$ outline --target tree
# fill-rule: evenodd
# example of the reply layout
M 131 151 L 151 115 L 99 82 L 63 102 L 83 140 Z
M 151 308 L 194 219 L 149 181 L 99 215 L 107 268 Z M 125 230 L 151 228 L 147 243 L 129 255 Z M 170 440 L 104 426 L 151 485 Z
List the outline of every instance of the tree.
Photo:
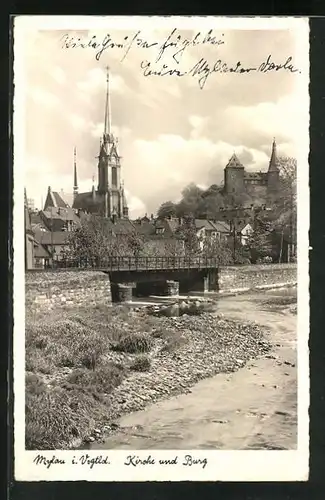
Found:
M 182 222 L 181 226 L 177 230 L 176 236 L 184 241 L 184 252 L 186 256 L 192 256 L 197 255 L 200 249 L 200 243 L 195 226 L 195 222 L 194 218 L 190 217 L 185 217 Z
M 253 225 L 253 232 L 248 236 L 245 247 L 249 251 L 250 255 L 250 260 L 254 265 L 258 260 L 271 255 L 272 253 L 272 232 L 273 230 L 272 225 L 267 219 L 267 217 L 260 214 L 259 216 L 256 216 Z
M 182 198 L 177 207 L 177 215 L 180 217 L 191 217 L 189 216 L 197 217 L 199 211 L 202 211 L 202 196 L 203 190 L 197 186 L 193 182 L 183 189 L 182 194 Z
M 96 215 L 92 215 L 82 220 L 79 228 L 70 234 L 68 238 L 68 247 L 67 258 L 78 260 L 81 265 L 94 266 L 98 265 L 106 259 L 113 256 L 139 256 L 143 250 L 145 242 L 143 237 L 134 230 L 127 234 L 116 234 L 114 231 L 114 226 L 110 220 Z
M 295 158 L 283 156 L 278 157 L 279 164 L 280 178 L 279 189 L 275 199 L 275 207 L 273 225 L 273 229 L 279 236 L 278 240 L 280 241 L 279 260 L 281 261 L 283 257 L 284 240 L 286 240 L 288 244 L 288 261 L 292 260 L 295 255 L 296 241 L 297 199 L 296 183 L 297 169 L 297 162 Z
M 229 265 L 233 263 L 233 256 L 231 248 L 226 240 L 220 242 L 220 239 L 213 237 L 209 238 L 205 238 L 203 242 L 202 255 L 206 258 L 216 258 L 220 265 Z
M 175 217 L 177 213 L 177 205 L 171 201 L 167 201 L 163 203 L 162 203 L 159 208 L 157 212 L 157 214 L 158 218 L 160 218 Z

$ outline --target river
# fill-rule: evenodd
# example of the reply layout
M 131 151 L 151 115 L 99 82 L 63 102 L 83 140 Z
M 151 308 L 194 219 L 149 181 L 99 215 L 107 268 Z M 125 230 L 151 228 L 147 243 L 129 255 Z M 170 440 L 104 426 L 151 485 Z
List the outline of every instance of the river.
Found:
M 193 386 L 190 393 L 178 396 L 150 405 L 146 409 L 123 416 L 118 422 L 120 428 L 102 443 L 92 443 L 89 449 L 210 449 L 233 450 L 262 449 L 295 449 L 297 441 L 297 379 L 296 356 L 296 316 L 285 307 L 265 306 L 264 301 L 268 298 L 286 296 L 287 290 L 253 293 L 221 298 L 218 303 L 218 312 L 229 318 L 255 322 L 268 328 L 264 334 L 273 343 L 273 349 L 269 355 L 252 360 L 245 366 L 232 374 L 220 374 L 200 382 Z

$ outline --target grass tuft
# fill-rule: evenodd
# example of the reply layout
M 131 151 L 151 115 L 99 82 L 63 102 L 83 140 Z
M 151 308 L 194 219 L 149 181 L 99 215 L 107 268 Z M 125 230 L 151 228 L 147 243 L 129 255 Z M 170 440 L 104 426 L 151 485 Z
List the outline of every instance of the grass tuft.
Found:
M 153 341 L 151 337 L 146 333 L 139 332 L 137 333 L 129 333 L 122 337 L 119 341 L 112 345 L 112 350 L 130 353 L 144 353 L 150 351 L 153 345 Z
M 134 371 L 143 372 L 149 371 L 151 366 L 151 361 L 149 357 L 144 355 L 140 355 L 135 359 L 130 368 Z

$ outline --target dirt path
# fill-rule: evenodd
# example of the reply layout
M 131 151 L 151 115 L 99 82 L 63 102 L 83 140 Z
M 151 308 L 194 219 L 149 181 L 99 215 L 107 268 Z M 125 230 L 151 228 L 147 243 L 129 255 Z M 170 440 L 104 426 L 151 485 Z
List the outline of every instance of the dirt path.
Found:
M 221 298 L 217 311 L 228 317 L 248 321 L 255 321 L 270 328 L 266 335 L 275 347 L 268 356 L 251 361 L 243 368 L 232 374 L 220 374 L 212 378 L 201 381 L 194 386 L 189 394 L 179 396 L 153 404 L 145 409 L 125 416 L 118 421 L 121 427 L 117 433 L 107 438 L 105 442 L 91 445 L 91 449 L 238 449 L 296 449 L 297 378 L 296 367 L 296 316 L 284 309 L 272 309 L 264 307 L 261 301 L 267 299 L 267 294 L 251 295 Z

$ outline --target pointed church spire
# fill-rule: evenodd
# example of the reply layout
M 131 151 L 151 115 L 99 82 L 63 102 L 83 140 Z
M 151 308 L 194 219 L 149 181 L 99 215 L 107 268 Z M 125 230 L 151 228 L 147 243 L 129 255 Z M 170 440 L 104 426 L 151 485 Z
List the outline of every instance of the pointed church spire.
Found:
M 106 68 L 107 72 L 107 76 L 106 80 L 107 84 L 106 97 L 105 112 L 104 133 L 104 139 L 107 138 L 109 139 L 111 132 L 111 120 L 110 99 L 109 78 L 109 67 Z
M 269 164 L 269 168 L 268 171 L 270 172 L 274 171 L 278 171 L 278 164 L 277 151 L 275 138 L 273 138 L 272 151 Z
M 78 193 L 78 189 L 77 174 L 76 154 L 76 147 L 74 147 L 74 180 L 73 191 L 73 195 L 74 199 L 75 199 Z

